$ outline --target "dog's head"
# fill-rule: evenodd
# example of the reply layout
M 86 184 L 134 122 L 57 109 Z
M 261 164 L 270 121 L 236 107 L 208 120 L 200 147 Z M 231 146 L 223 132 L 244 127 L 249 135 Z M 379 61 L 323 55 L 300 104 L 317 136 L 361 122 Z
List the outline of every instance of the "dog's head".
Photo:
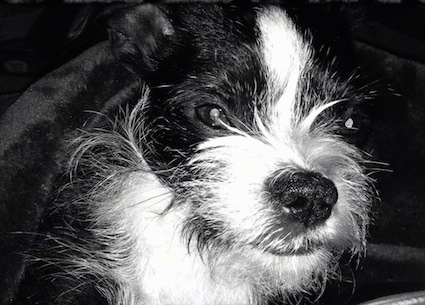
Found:
M 143 156 L 150 168 L 172 192 L 173 199 L 164 213 L 185 210 L 180 233 L 192 245 L 212 261 L 225 257 L 246 273 L 269 290 L 271 285 L 289 290 L 315 286 L 316 281 L 328 271 L 345 248 L 358 253 L 364 248 L 369 209 L 373 196 L 370 180 L 363 167 L 363 155 L 353 143 L 362 132 L 361 125 L 365 119 L 352 110 L 365 99 L 365 95 L 354 88 L 347 79 L 340 77 L 335 70 L 337 66 L 327 47 L 317 40 L 314 31 L 303 31 L 297 22 L 308 24 L 309 18 L 296 17 L 279 7 L 242 7 L 210 5 L 159 7 L 148 4 L 120 10 L 110 21 L 109 28 L 111 47 L 116 57 L 148 84 L 149 96 L 136 108 L 142 127 L 138 145 L 143 148 Z

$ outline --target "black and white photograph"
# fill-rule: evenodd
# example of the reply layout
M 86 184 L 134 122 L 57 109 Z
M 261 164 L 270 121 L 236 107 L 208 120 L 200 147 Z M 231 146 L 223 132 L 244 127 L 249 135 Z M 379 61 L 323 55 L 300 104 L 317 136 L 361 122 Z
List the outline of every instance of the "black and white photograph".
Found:
M 425 305 L 425 53 L 425 1 L 323 1 L 315 0 L 247 1 L 25 1 L 14 0 L 0 5 L 0 305 Z

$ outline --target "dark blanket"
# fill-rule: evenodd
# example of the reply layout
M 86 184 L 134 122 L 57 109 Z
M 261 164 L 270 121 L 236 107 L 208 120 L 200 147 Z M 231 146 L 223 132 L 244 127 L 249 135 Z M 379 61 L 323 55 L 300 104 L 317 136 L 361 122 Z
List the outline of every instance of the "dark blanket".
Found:
M 84 125 L 91 115 L 87 110 L 98 111 L 112 106 L 110 104 L 138 81 L 111 58 L 107 45 L 99 44 L 34 84 L 8 110 L 0 119 L 0 304 L 9 304 L 23 271 L 23 262 L 21 254 L 28 246 L 36 229 L 55 175 L 58 171 L 63 149 L 63 139 L 70 138 L 75 130 Z M 388 163 L 392 173 L 380 173 L 375 175 L 382 200 L 374 208 L 374 223 L 371 229 L 367 256 L 356 275 L 357 288 L 352 300 L 352 304 L 371 298 L 394 293 L 425 289 L 425 239 L 424 210 L 425 186 L 422 174 L 425 170 L 425 127 L 425 106 L 423 102 L 425 94 L 425 66 L 390 54 L 360 42 L 355 44 L 358 61 L 370 80 L 379 80 L 380 85 L 391 84 L 397 95 L 384 90 L 375 108 L 368 146 L 373 153 L 373 158 Z
M 394 94 L 382 94 L 373 114 L 373 128 L 369 139 L 374 159 L 388 163 L 388 171 L 374 175 L 381 200 L 373 209 L 373 223 L 371 227 L 367 257 L 357 277 L 359 286 L 367 297 L 376 297 L 381 295 L 425 289 L 425 180 L 423 176 L 425 168 L 425 65 L 386 52 L 363 43 L 356 43 L 356 52 L 358 59 L 369 79 L 388 86 Z
M 23 270 L 21 253 L 27 248 L 33 237 L 32 232 L 36 232 L 39 219 L 61 161 L 64 139 L 72 137 L 72 133 L 86 122 L 92 114 L 87 110 L 104 112 L 109 105 L 135 82 L 135 77 L 113 60 L 106 44 L 99 44 L 69 63 L 52 72 L 30 87 L 8 110 L 1 118 L 0 123 L 0 273 L 0 303 L 5 305 L 12 296 Z

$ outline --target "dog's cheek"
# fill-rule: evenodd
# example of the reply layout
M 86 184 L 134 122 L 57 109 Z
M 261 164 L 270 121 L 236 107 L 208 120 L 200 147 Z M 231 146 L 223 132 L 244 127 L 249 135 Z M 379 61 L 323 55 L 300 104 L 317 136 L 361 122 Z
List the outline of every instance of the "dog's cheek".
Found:
M 209 149 L 205 148 L 193 156 L 188 165 L 188 170 L 191 180 L 181 184 L 183 201 L 190 202 L 195 202 L 196 211 L 194 212 L 210 222 L 214 222 L 218 219 L 225 224 L 226 229 L 222 234 L 229 239 L 237 239 L 243 243 L 247 243 L 256 239 L 258 234 L 267 226 L 273 215 L 273 209 L 263 192 L 263 182 L 276 165 L 274 164 L 275 158 L 270 153 L 266 157 L 267 151 L 266 146 L 254 140 L 249 141 L 238 136 L 228 137 L 228 142 L 243 142 L 238 145 L 233 146 L 229 143 L 219 147 Z M 216 140 L 202 143 L 207 146 Z
M 144 115 L 146 122 L 150 122 L 144 132 L 144 136 L 141 140 L 141 144 L 144 149 L 145 158 L 150 167 L 155 170 L 177 170 L 180 175 L 164 175 L 168 182 L 172 183 L 191 178 L 191 174 L 185 170 L 187 163 L 193 158 L 200 143 L 207 141 L 212 138 L 226 135 L 225 130 L 208 126 L 199 119 L 196 114 L 195 106 L 189 105 L 175 109 L 168 109 L 164 107 L 161 99 L 154 95 L 150 104 L 145 111 Z
M 166 179 L 167 183 L 173 184 L 178 182 L 180 180 L 184 180 L 190 178 L 190 174 L 185 169 L 185 165 L 194 152 L 194 148 L 201 139 L 198 134 L 191 131 L 190 129 L 182 128 L 178 120 L 175 120 L 171 122 L 164 118 L 158 120 L 158 125 L 152 130 L 147 131 L 146 137 L 143 140 L 142 146 L 144 146 L 144 156 L 146 161 L 152 170 L 159 172 L 158 175 Z M 169 174 L 169 171 L 175 171 L 180 174 L 176 176 Z M 168 171 L 161 175 L 161 172 L 164 170 Z

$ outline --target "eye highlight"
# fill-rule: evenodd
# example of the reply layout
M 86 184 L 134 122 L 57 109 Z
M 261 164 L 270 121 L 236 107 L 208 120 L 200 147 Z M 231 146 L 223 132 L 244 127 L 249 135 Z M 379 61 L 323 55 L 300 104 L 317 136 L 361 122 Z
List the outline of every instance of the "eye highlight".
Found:
M 206 104 L 208 105 L 203 105 L 196 108 L 196 113 L 199 119 L 205 124 L 210 127 L 215 128 L 225 128 L 229 123 L 225 111 L 219 106 L 215 104 Z
M 357 114 L 352 114 L 346 118 L 345 119 L 342 124 L 338 132 L 340 134 L 344 136 L 347 136 L 354 135 L 362 131 L 366 124 L 366 119 L 364 116 Z

